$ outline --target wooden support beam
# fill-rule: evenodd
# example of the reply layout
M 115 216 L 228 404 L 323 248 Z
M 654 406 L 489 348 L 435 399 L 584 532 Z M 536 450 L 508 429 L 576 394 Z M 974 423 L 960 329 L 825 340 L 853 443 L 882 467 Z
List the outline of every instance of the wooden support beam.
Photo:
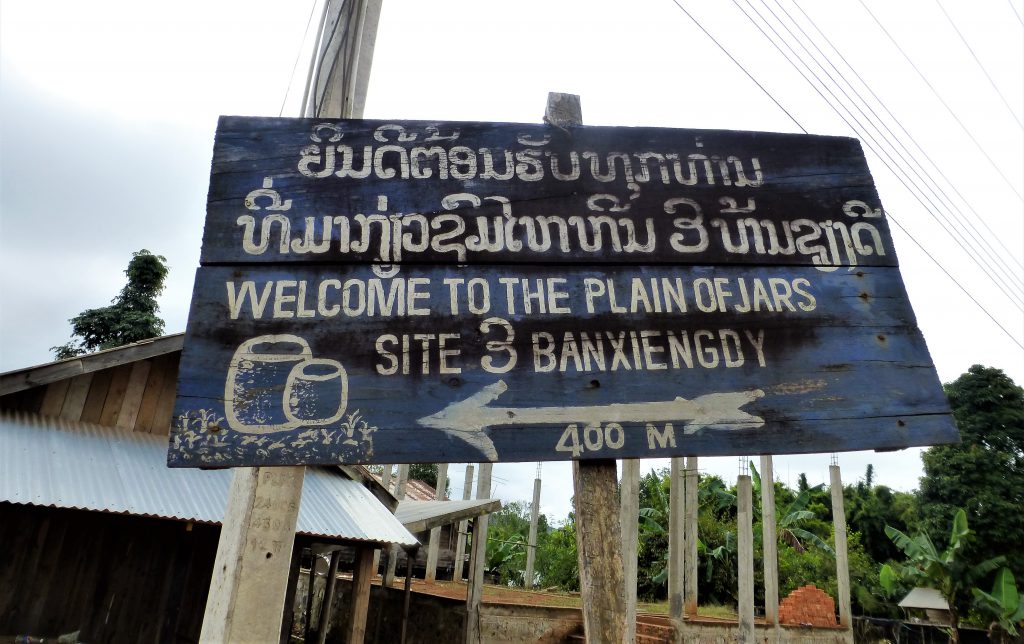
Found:
M 638 564 L 639 491 L 640 465 L 639 459 L 623 459 L 622 464 L 622 476 L 620 490 L 620 523 L 622 534 L 622 550 L 625 599 L 625 642 L 634 642 L 636 634 L 637 588 Z
M 457 536 L 453 575 L 453 581 L 460 582 L 464 580 L 464 565 L 466 541 L 468 526 L 468 520 L 463 520 L 458 523 L 458 532 Z M 466 468 L 463 492 L 463 500 L 468 500 L 472 498 L 472 488 L 474 476 L 474 464 L 468 464 Z
M 278 467 L 274 468 L 235 468 L 233 476 L 200 637 L 200 642 L 256 641 L 271 642 L 279 639 L 296 525 L 304 476 L 304 467 Z
M 416 557 L 416 549 L 406 551 L 406 567 L 403 591 L 403 605 L 400 640 L 399 644 L 405 644 L 407 636 L 411 597 L 411 584 L 413 567 L 413 563 Z
M 337 573 L 340 560 L 340 550 L 333 550 L 331 554 L 330 564 L 325 584 L 325 589 L 321 604 L 319 622 L 317 632 L 317 640 L 318 644 L 325 644 L 333 612 L 332 607 L 336 583 Z
M 763 566 L 766 623 L 770 626 L 778 626 L 778 610 L 779 606 L 778 585 L 778 569 L 776 519 L 773 460 L 771 455 L 760 455 L 760 462 Z
M 471 548 L 470 571 L 468 578 L 466 636 L 466 644 L 476 644 L 481 641 L 480 616 L 480 604 L 482 597 L 486 559 L 486 548 L 488 528 L 488 516 L 484 515 L 474 519 Z M 489 463 L 480 463 L 477 491 L 477 499 L 489 498 L 493 465 Z
M 279 644 L 287 644 L 290 640 L 291 631 L 294 623 L 295 609 L 294 611 L 295 597 L 299 579 L 301 572 L 301 559 L 304 548 L 297 544 L 293 547 L 291 561 L 289 564 L 289 574 L 284 605 L 284 611 Z
M 310 547 L 310 564 L 308 573 L 307 588 L 303 626 L 303 641 L 310 641 L 313 631 L 312 623 L 313 615 L 313 601 L 315 593 L 316 575 L 316 571 L 317 565 L 320 559 L 315 547 Z
M 737 522 L 738 600 L 739 628 L 738 643 L 751 644 L 755 641 L 754 622 L 754 581 L 752 515 L 752 484 L 750 475 L 739 475 L 737 483 Z
M 699 487 L 698 468 L 698 460 L 696 456 L 687 456 L 686 461 L 685 480 L 686 478 L 684 533 L 685 531 L 684 572 L 684 613 L 687 618 L 696 618 L 698 613 L 698 508 L 698 491 Z
M 843 491 L 840 469 L 838 465 L 830 465 L 829 469 L 833 518 L 834 522 L 835 544 L 835 555 L 837 570 L 837 588 L 840 626 L 849 629 L 852 625 L 852 617 L 846 524 Z
M 383 580 L 384 587 L 390 587 L 394 582 L 396 574 L 397 561 L 400 548 L 398 545 L 391 545 L 388 558 L 387 567 Z M 405 497 L 409 474 L 409 464 L 401 464 L 398 469 L 398 477 L 395 492 L 395 497 L 400 501 Z
M 436 573 L 439 551 L 441 531 L 441 527 L 439 526 L 431 529 L 429 538 L 425 576 L 425 581 L 430 582 L 434 582 L 436 578 Z M 447 500 L 445 492 L 446 488 L 448 465 L 447 463 L 440 463 L 438 467 L 435 495 L 436 500 Z
M 368 608 L 372 581 L 375 571 L 372 567 L 375 552 L 379 554 L 379 550 L 368 546 L 357 546 L 355 556 L 352 589 L 352 598 L 349 611 L 348 627 L 345 640 L 348 644 L 362 644 L 365 638 Z

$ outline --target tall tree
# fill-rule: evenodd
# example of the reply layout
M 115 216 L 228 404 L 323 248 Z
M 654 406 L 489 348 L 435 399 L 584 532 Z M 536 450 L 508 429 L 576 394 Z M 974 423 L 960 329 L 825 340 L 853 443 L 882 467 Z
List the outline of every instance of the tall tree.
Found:
M 1014 383 L 1002 370 L 975 365 L 953 382 L 944 386 L 962 439 L 961 444 L 932 447 L 923 454 L 925 475 L 921 480 L 919 496 L 919 512 L 924 530 L 937 534 L 947 526 L 958 508 L 965 508 L 973 534 L 965 546 L 967 558 L 979 560 L 995 555 L 1005 555 L 1009 567 L 1018 578 L 1024 577 L 1024 549 L 1020 545 L 1024 529 L 1024 428 L 1024 389 Z
M 158 336 L 163 333 L 164 322 L 157 314 L 159 310 L 156 299 L 163 291 L 166 277 L 169 271 L 165 258 L 143 249 L 134 253 L 125 272 L 128 282 L 109 306 L 84 311 L 70 320 L 72 327 L 72 340 L 63 345 L 51 347 L 57 359 L 64 359 L 94 351 L 112 348 Z

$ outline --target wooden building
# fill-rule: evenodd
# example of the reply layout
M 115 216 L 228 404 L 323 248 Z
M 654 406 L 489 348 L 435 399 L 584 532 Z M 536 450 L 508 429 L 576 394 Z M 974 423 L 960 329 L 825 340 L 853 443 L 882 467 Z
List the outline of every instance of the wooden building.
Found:
M 83 642 L 181 642 L 198 640 L 230 479 L 230 470 L 167 469 L 166 450 L 183 336 L 173 335 L 81 357 L 0 374 L 0 637 L 19 634 L 49 637 L 76 632 Z M 416 545 L 416 540 L 393 515 L 398 502 L 360 467 L 308 468 L 293 551 L 289 604 L 293 595 L 303 554 L 315 550 L 380 548 L 383 544 Z M 284 635 L 291 625 L 290 611 L 286 611 Z

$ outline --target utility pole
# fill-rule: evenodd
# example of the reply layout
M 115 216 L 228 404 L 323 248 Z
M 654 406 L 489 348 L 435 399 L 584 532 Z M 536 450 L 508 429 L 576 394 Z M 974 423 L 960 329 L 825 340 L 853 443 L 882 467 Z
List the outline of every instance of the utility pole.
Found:
M 277 642 L 280 638 L 289 573 L 305 470 L 302 466 L 234 468 L 200 638 L 200 642 L 254 641 Z M 301 115 L 358 118 L 362 116 L 382 0 L 327 0 L 313 58 L 307 91 Z M 334 38 L 323 38 L 323 34 L 334 34 Z

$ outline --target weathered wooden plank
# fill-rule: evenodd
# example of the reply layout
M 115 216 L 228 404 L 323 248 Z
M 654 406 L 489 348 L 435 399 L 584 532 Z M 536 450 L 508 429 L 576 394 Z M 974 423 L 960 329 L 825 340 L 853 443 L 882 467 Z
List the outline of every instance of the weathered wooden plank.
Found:
M 132 364 L 129 377 L 121 404 L 116 416 L 115 425 L 120 428 L 133 429 L 136 423 L 152 364 L 150 360 L 141 360 Z
M 112 369 L 110 384 L 100 415 L 99 423 L 106 426 L 115 426 L 116 420 L 121 408 L 126 393 L 133 368 L 133 364 L 125 364 Z
M 60 412 L 60 418 L 64 420 L 76 421 L 80 420 L 92 383 L 93 377 L 93 373 L 87 373 L 71 378 L 68 392 Z
M 624 641 L 625 626 L 624 617 L 626 611 L 621 548 L 622 535 L 617 506 L 616 466 L 614 461 L 575 462 L 573 468 L 577 533 L 577 548 L 581 594 L 584 599 L 582 611 L 587 641 L 612 643 Z
M 58 417 L 63 406 L 69 387 L 70 381 L 66 379 L 47 384 L 46 390 L 39 413 L 46 416 Z
M 168 434 L 171 423 L 171 418 L 175 403 L 177 387 L 177 378 L 181 353 L 168 354 L 165 368 L 167 372 L 164 378 L 163 390 L 160 395 L 149 432 L 156 434 Z
M 180 350 L 182 346 L 184 335 L 179 333 L 143 341 L 122 347 L 102 351 L 68 360 L 60 361 L 33 368 L 13 371 L 0 374 L 0 396 L 83 374 L 98 371 Z
M 896 265 L 895 251 L 858 141 L 847 138 L 750 132 L 656 128 L 566 127 L 507 123 L 346 121 L 221 117 L 215 146 L 201 263 L 402 262 L 485 263 L 535 261 L 566 263 L 588 262 Z
M 100 419 L 106 397 L 109 390 L 113 373 L 113 369 L 108 370 L 102 370 L 94 373 L 93 378 L 83 411 L 80 419 L 84 422 L 98 423 Z
M 153 359 L 146 383 L 135 424 L 134 431 L 150 433 L 153 429 L 153 422 L 160 397 L 163 391 L 166 378 L 176 378 L 176 372 L 168 373 L 168 366 L 169 362 L 167 356 L 160 356 Z
M 895 268 L 822 271 L 809 267 L 649 267 L 480 266 L 454 274 L 444 267 L 406 265 L 392 278 L 377 278 L 370 267 L 207 267 L 199 270 L 176 407 L 171 465 L 213 465 L 315 462 L 534 460 L 653 457 L 687 454 L 790 453 L 898 447 L 956 440 L 949 410 Z

